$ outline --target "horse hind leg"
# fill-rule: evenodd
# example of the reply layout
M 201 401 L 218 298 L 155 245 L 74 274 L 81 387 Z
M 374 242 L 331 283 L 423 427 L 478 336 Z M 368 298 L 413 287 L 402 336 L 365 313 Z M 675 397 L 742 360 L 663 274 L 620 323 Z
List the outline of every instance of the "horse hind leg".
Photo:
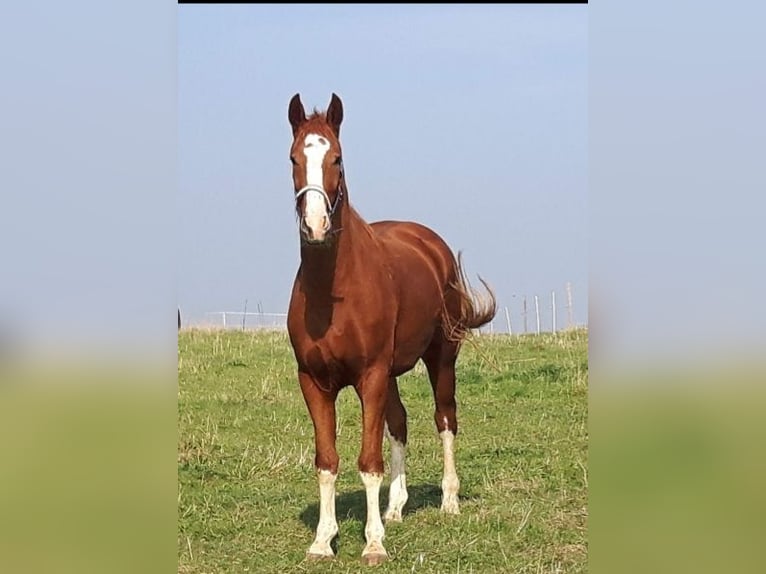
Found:
M 390 377 L 386 409 L 385 433 L 388 438 L 391 451 L 391 459 L 390 468 L 391 478 L 389 492 L 388 506 L 384 516 L 385 522 L 401 522 L 403 509 L 408 499 L 408 494 L 406 485 L 405 456 L 407 437 L 407 414 L 399 394 L 396 378 Z
M 423 360 L 427 368 L 434 396 L 435 404 L 434 420 L 440 437 L 442 441 L 444 460 L 442 487 L 442 500 L 441 511 L 450 514 L 459 514 L 459 504 L 458 495 L 460 483 L 456 471 L 454 448 L 454 441 L 458 428 L 456 413 L 455 386 L 455 365 L 460 344 L 448 340 L 440 333 L 431 344 L 424 355 Z

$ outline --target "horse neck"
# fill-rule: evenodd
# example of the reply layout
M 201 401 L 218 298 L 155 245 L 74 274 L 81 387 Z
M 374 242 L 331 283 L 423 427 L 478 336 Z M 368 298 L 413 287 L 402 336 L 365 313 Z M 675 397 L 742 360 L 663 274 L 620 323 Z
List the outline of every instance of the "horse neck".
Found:
M 301 245 L 301 272 L 305 289 L 319 296 L 337 295 L 339 290 L 344 286 L 358 283 L 350 277 L 358 272 L 360 266 L 364 264 L 364 254 L 369 252 L 369 244 L 373 241 L 369 226 L 352 207 L 348 200 L 348 195 L 345 191 L 345 197 L 338 211 L 338 230 L 330 246 L 319 246 Z

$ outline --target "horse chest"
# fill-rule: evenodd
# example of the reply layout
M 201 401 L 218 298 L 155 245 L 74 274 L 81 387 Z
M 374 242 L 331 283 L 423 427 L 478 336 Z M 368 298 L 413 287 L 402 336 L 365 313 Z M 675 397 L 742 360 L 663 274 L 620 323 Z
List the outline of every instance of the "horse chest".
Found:
M 299 361 L 302 368 L 316 379 L 331 382 L 343 386 L 343 382 L 348 380 L 355 372 L 358 372 L 358 366 L 343 357 L 335 356 L 327 347 L 316 344 L 308 348 Z
M 307 338 L 298 343 L 297 350 L 298 361 L 302 368 L 314 376 L 322 379 L 343 380 L 350 379 L 362 373 L 367 366 L 384 358 L 390 345 L 382 343 L 371 345 L 369 340 L 360 337 L 356 329 L 352 328 L 345 329 L 340 326 L 331 326 L 321 338 L 314 340 Z

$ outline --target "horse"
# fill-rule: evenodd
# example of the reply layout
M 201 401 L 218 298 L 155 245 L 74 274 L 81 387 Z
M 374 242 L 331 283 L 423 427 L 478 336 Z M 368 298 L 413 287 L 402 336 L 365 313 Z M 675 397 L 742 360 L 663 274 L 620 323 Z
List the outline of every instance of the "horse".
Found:
M 480 276 L 485 292 L 476 291 L 466 279 L 460 253 L 457 258 L 439 234 L 419 223 L 402 221 L 366 222 L 351 204 L 344 171 L 340 136 L 344 105 L 334 92 L 327 110 L 306 115 L 299 93 L 293 96 L 287 109 L 293 137 L 290 154 L 300 241 L 300 263 L 292 290 L 287 320 L 289 337 L 297 364 L 298 382 L 314 427 L 315 451 L 314 463 L 319 485 L 320 504 L 316 537 L 306 553 L 312 559 L 334 558 L 331 542 L 338 532 L 335 510 L 335 484 L 340 462 L 336 446 L 336 399 L 341 388 L 352 386 L 362 403 L 362 444 L 357 466 L 366 492 L 367 509 L 362 563 L 370 566 L 388 559 L 383 543 L 385 533 L 379 506 L 379 495 L 384 473 L 382 450 L 383 435 L 387 435 L 391 449 L 389 500 L 384 516 L 386 523 L 402 521 L 402 511 L 408 498 L 405 468 L 405 448 L 407 441 L 407 414 L 399 394 L 396 378 L 413 368 L 419 359 L 425 363 L 435 401 L 434 421 L 443 446 L 444 459 L 441 512 L 459 514 L 458 485 L 453 442 L 458 431 L 455 394 L 455 366 L 461 344 L 470 331 L 490 322 L 496 314 L 496 300 L 491 288 Z

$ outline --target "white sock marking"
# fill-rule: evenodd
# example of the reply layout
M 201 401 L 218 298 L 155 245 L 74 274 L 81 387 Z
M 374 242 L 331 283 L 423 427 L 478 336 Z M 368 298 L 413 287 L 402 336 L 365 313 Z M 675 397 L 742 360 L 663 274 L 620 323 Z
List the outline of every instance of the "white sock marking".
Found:
M 391 462 L 390 469 L 391 479 L 389 491 L 389 500 L 387 509 L 384 516 L 385 521 L 401 521 L 403 508 L 408 499 L 408 494 L 406 486 L 405 459 L 406 449 L 405 445 L 394 438 L 390 433 L 387 424 L 385 430 L 391 449 Z
M 320 495 L 320 515 L 315 539 L 308 551 L 308 554 L 320 556 L 335 556 L 329 544 L 337 533 L 338 529 L 335 512 L 335 484 L 337 476 L 329 471 L 323 470 L 319 470 L 318 476 Z
M 384 527 L 381 519 L 379 503 L 379 493 L 383 478 L 382 474 L 359 472 L 366 490 L 367 508 L 367 517 L 365 531 L 365 536 L 368 543 L 362 553 L 362 557 L 368 554 L 387 554 L 382 542 L 384 537 Z
M 307 185 L 314 185 L 324 189 L 323 180 L 323 162 L 330 145 L 326 138 L 317 134 L 308 134 L 304 141 L 304 153 L 307 159 L 306 170 Z M 305 193 L 304 217 L 307 226 L 316 234 L 324 232 L 329 216 L 325 199 L 322 194 L 316 191 L 311 190 Z
M 441 510 L 446 513 L 459 514 L 458 490 L 459 492 L 459 480 L 456 472 L 454 452 L 454 433 L 448 429 L 439 433 L 443 443 L 444 455 L 444 467 L 442 485 L 443 496 Z

